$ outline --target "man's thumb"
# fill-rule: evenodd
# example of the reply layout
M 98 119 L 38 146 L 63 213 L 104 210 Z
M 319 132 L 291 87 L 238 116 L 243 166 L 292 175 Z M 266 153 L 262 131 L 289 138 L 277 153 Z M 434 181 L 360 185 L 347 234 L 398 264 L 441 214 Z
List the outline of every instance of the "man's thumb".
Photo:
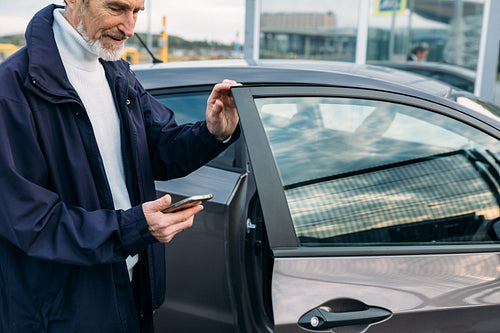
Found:
M 165 209 L 171 204 L 172 200 L 171 196 L 168 194 L 165 195 L 153 201 L 147 202 L 143 204 L 143 208 L 144 212 L 154 213 Z

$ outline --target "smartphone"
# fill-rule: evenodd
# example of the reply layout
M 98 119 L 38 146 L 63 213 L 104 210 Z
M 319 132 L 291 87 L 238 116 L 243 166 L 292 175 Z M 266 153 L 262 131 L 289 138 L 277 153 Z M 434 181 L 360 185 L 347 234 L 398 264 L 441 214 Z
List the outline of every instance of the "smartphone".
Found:
M 161 211 L 164 213 L 170 213 L 181 210 L 189 208 L 200 204 L 204 202 L 213 198 L 213 194 L 205 194 L 203 195 L 196 195 L 188 197 L 172 204 L 168 207 L 165 209 Z

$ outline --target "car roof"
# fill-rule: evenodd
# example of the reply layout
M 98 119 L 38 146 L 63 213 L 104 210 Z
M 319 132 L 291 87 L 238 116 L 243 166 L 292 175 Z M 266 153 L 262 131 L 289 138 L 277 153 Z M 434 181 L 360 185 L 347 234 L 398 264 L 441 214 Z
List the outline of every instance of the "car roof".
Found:
M 263 66 L 278 67 L 286 67 L 299 66 L 304 69 L 310 69 L 332 71 L 355 74 L 380 80 L 394 82 L 428 92 L 435 95 L 447 97 L 456 89 L 451 86 L 443 82 L 418 75 L 408 72 L 393 68 L 367 64 L 358 64 L 350 62 L 319 60 L 293 60 L 271 59 L 259 60 L 259 64 Z
M 145 89 L 150 90 L 170 88 L 181 88 L 197 86 L 211 86 L 225 79 L 231 79 L 248 86 L 296 85 L 358 88 L 390 92 L 416 97 L 451 107 L 500 128 L 499 119 L 472 110 L 457 103 L 451 98 L 458 90 L 452 88 L 448 85 L 432 79 L 395 69 L 371 65 L 360 65 L 352 63 L 332 61 L 284 60 L 262 60 L 225 59 L 221 60 L 193 61 L 132 65 L 131 68 Z
M 143 64 L 131 66 L 133 70 L 147 89 L 214 84 L 226 78 L 230 78 L 245 84 L 302 84 L 336 86 L 359 87 L 373 89 L 385 87 L 389 90 L 411 88 L 417 89 L 438 96 L 447 97 L 454 91 L 451 87 L 438 81 L 395 69 L 369 65 L 360 65 L 352 63 L 332 61 L 282 60 L 270 60 L 249 61 L 238 59 L 229 59 L 227 60 L 192 61 L 154 64 Z M 414 90 L 407 93 L 415 94 Z

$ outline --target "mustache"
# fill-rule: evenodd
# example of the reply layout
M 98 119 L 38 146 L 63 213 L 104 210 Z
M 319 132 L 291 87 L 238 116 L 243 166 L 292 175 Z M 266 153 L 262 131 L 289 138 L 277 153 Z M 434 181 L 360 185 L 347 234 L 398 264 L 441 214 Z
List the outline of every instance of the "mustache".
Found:
M 119 31 L 106 31 L 103 33 L 103 37 L 105 35 L 114 39 L 118 40 L 123 41 L 129 38 L 123 33 Z

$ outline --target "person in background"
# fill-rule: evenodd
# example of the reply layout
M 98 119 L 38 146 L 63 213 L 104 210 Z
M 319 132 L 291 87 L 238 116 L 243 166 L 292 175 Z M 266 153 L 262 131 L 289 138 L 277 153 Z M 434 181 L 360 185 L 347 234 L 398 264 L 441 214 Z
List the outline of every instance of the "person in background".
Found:
M 407 56 L 407 61 L 424 61 L 426 60 L 429 53 L 429 49 L 427 45 L 423 44 L 421 44 L 412 49 L 411 53 Z
M 194 215 L 204 208 L 200 205 L 174 213 L 161 212 L 172 202 L 169 195 L 156 199 L 154 179 L 163 180 L 185 176 L 214 158 L 239 137 L 239 120 L 230 89 L 239 84 L 229 79 L 215 85 L 207 103 L 206 120 L 180 126 L 175 122 L 174 113 L 147 93 L 121 58 L 125 40 L 132 36 L 138 15 L 144 8 L 144 0 L 66 0 L 65 6 L 49 5 L 34 15 L 26 30 L 27 45 L 0 64 L 0 223 L 0 332 L 82 332 L 153 332 L 153 311 L 163 303 L 165 295 L 164 243 L 170 242 L 175 235 L 193 224 Z

